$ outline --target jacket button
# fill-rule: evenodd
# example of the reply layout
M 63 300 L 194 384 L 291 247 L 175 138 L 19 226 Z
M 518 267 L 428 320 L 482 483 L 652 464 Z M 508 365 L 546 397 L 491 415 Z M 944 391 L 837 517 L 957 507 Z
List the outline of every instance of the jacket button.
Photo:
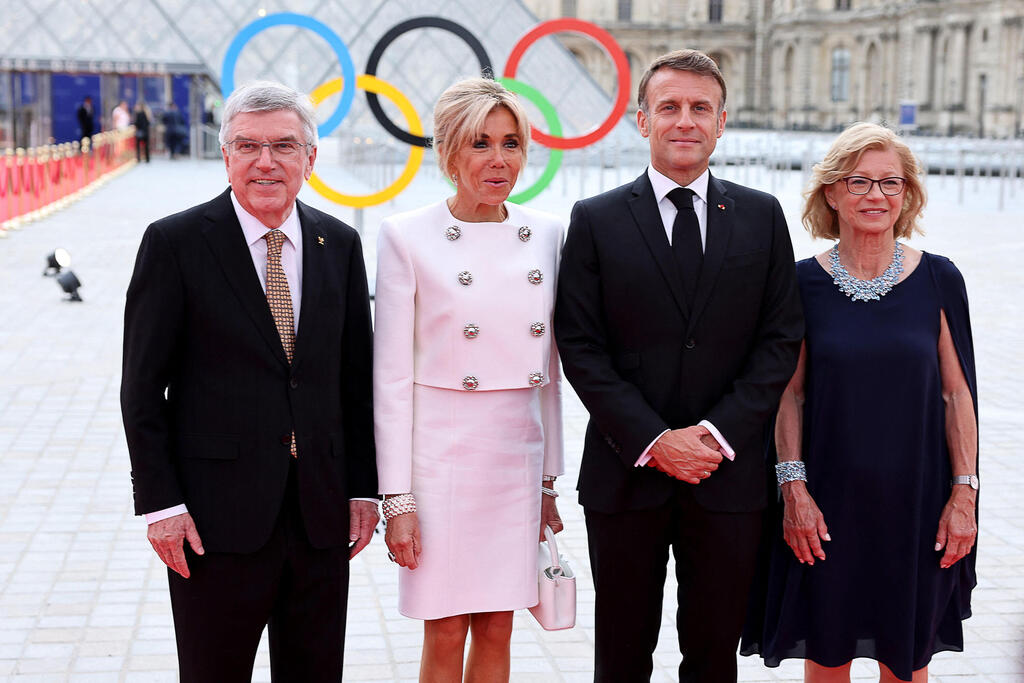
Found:
M 695 341 L 691 338 L 685 342 L 685 349 L 690 350 L 694 349 L 696 345 Z
M 280 437 L 280 443 L 283 445 L 287 446 L 291 444 L 291 434 L 287 434 Z
M 291 378 L 289 384 L 292 389 L 297 389 L 299 385 L 299 381 L 295 378 Z

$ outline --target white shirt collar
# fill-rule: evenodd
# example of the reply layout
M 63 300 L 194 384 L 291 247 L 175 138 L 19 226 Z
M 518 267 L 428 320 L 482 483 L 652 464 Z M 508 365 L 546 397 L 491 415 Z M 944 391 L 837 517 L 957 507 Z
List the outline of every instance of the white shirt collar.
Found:
M 266 226 L 243 208 L 232 190 L 230 195 L 235 212 L 243 231 L 247 244 L 251 246 L 262 239 L 268 230 L 273 229 Z M 298 219 L 297 206 L 293 204 L 292 209 L 282 225 L 277 228 L 282 231 L 293 246 L 298 244 L 301 237 L 300 223 Z
M 648 165 L 648 174 L 657 202 L 661 202 L 671 190 L 680 187 L 676 182 L 656 170 L 652 165 Z M 703 202 L 707 203 L 707 196 L 710 173 L 709 169 L 704 169 L 706 170 L 686 187 L 692 190 Z

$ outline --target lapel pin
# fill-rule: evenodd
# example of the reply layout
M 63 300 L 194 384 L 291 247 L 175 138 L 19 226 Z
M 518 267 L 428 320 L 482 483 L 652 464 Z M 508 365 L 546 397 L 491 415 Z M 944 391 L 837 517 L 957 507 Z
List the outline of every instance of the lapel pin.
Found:
M 323 237 L 318 235 L 317 240 L 319 245 L 323 246 L 325 245 L 325 241 Z
M 719 204 L 717 205 L 719 209 L 724 211 L 726 209 L 725 205 L 721 204 Z

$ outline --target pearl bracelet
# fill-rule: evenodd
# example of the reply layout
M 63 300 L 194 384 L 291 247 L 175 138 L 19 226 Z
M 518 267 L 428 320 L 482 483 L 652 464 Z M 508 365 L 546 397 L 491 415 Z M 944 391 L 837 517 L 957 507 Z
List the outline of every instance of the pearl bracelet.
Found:
M 799 461 L 783 461 L 775 464 L 777 482 L 780 486 L 785 483 L 792 481 L 807 481 L 805 462 Z
M 392 496 L 385 498 L 382 504 L 382 510 L 385 521 L 389 521 L 395 517 L 404 514 L 416 512 L 417 508 L 414 496 L 410 492 L 398 495 Z

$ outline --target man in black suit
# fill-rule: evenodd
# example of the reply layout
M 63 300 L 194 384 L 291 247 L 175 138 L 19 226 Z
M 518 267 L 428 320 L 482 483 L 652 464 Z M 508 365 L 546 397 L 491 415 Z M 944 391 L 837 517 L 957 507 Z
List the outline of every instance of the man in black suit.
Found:
M 707 162 L 725 125 L 725 83 L 714 61 L 698 51 L 682 50 L 657 58 L 639 83 L 639 133 L 649 140 L 651 159 L 649 170 L 631 183 L 575 204 L 560 269 L 554 327 L 565 373 L 590 413 L 579 480 L 580 502 L 584 506 L 596 596 L 596 681 L 636 683 L 650 678 L 659 629 L 669 548 L 676 562 L 681 681 L 736 681 L 735 652 L 743 621 L 766 497 L 765 427 L 795 366 L 803 328 L 790 239 L 781 208 L 775 197 L 710 176 Z
M 82 104 L 76 109 L 76 116 L 78 121 L 80 138 L 89 138 L 95 133 L 94 114 L 91 96 L 86 95 L 83 99 Z
M 350 558 L 368 544 L 378 519 L 371 386 L 371 329 L 367 285 L 359 238 L 352 228 L 295 200 L 317 154 L 316 122 L 309 99 L 280 84 L 260 82 L 236 90 L 225 103 L 220 143 L 231 187 L 211 201 L 153 223 L 145 232 L 127 295 L 121 404 L 131 458 L 136 514 L 147 514 L 149 542 L 167 565 L 182 681 L 249 682 L 262 629 L 269 625 L 272 676 L 275 681 L 341 681 Z

